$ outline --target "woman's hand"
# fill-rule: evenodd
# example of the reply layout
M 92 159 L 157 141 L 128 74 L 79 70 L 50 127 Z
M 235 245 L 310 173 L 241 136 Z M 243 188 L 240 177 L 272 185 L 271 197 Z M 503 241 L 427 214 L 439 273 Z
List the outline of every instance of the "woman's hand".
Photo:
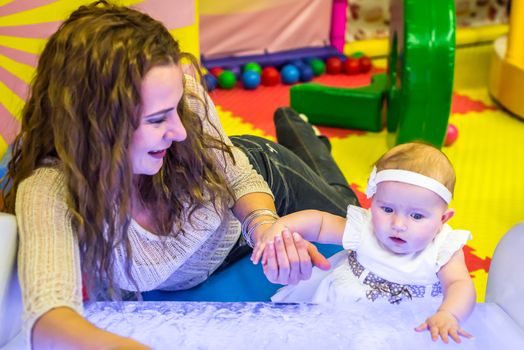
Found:
M 257 264 L 261 257 L 264 272 L 269 281 L 273 283 L 284 284 L 295 284 L 302 280 L 306 280 L 310 278 L 313 265 L 323 269 L 329 269 L 330 266 L 328 261 L 318 250 L 314 245 L 304 239 L 296 232 L 292 233 L 284 226 L 277 221 L 264 231 L 255 242 L 257 242 L 253 252 L 252 259 L 253 263 Z
M 295 284 L 302 280 L 308 280 L 311 276 L 312 266 L 316 266 L 321 269 L 326 270 L 330 268 L 329 262 L 318 250 L 313 244 L 305 240 L 296 231 L 292 234 L 286 228 L 281 236 L 276 236 L 274 242 L 269 242 L 263 254 L 262 261 L 264 272 L 270 282 L 282 284 Z
M 460 336 L 471 339 L 473 336 L 460 327 L 458 319 L 450 312 L 443 310 L 438 310 L 438 311 L 415 329 L 418 333 L 427 329 L 430 331 L 432 340 L 437 341 L 440 335 L 443 342 L 447 344 L 449 335 L 457 344 L 461 342 Z
M 67 348 L 76 349 L 123 349 L 146 350 L 151 348 L 134 340 L 98 328 L 84 318 L 74 310 L 67 307 L 57 307 L 47 312 L 38 319 L 33 328 L 31 348 L 36 350 L 45 349 L 63 349 Z
M 291 234 L 289 230 L 285 229 L 282 233 L 275 236 L 273 241 L 268 242 L 262 257 L 262 264 L 264 272 L 269 281 L 273 283 L 284 284 L 296 284 L 301 280 L 306 280 L 310 278 L 312 267 L 312 261 L 307 250 L 306 241 L 302 239 L 298 233 Z

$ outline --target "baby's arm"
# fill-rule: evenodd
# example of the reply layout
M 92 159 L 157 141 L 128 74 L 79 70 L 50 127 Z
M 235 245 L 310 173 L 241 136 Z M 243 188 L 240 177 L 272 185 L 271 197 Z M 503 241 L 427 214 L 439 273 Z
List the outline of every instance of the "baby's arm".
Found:
M 252 257 L 254 263 L 258 262 L 264 250 L 268 243 L 273 241 L 274 237 L 281 235 L 284 230 L 289 231 L 291 234 L 298 233 L 306 240 L 322 243 L 337 244 L 341 245 L 345 226 L 346 224 L 346 219 L 342 217 L 328 213 L 316 210 L 304 210 L 281 217 L 270 227 L 266 230 L 261 238 L 256 240 L 256 245 Z
M 307 240 L 321 243 L 336 244 L 341 245 L 346 222 L 345 218 L 325 212 L 316 210 L 305 210 L 293 213 L 280 218 L 278 222 L 282 224 L 288 228 L 290 232 L 298 232 L 301 236 Z
M 443 266 L 437 274 L 441 282 L 444 292 L 443 302 L 435 314 L 431 316 L 423 323 L 416 328 L 417 331 L 429 330 L 434 341 L 440 336 L 446 344 L 448 341 L 448 336 L 451 336 L 457 343 L 461 343 L 460 335 L 470 339 L 473 336 L 460 328 L 460 323 L 466 320 L 471 313 L 475 305 L 476 295 L 473 283 L 465 264 L 463 251 L 460 248 L 451 258 L 448 263 Z

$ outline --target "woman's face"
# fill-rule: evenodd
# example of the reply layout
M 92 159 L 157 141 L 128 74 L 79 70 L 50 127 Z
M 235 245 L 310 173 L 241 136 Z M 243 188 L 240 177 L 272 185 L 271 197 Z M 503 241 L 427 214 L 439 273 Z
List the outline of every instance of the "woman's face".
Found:
M 183 94 L 183 74 L 180 68 L 174 64 L 153 67 L 145 76 L 141 86 L 141 95 L 143 104 L 139 127 L 134 131 L 130 147 L 130 156 L 132 164 L 133 174 L 155 175 L 160 169 L 168 148 L 175 142 L 180 142 L 186 139 L 187 133 L 177 112 L 177 107 Z

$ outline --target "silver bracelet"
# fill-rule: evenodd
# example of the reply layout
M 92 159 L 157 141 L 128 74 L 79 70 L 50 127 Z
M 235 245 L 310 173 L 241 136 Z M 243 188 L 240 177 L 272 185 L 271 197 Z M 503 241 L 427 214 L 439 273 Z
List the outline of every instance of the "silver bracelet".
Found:
M 255 245 L 254 239 L 253 235 L 256 229 L 261 225 L 270 223 L 272 224 L 276 222 L 278 220 L 274 219 L 271 219 L 273 220 L 264 220 L 257 222 L 252 226 L 244 237 L 249 246 L 253 248 Z
M 243 220 L 241 226 L 241 231 L 245 238 L 246 237 L 248 229 L 252 221 L 256 218 L 260 216 L 269 216 L 277 220 L 279 217 L 276 213 L 269 209 L 263 208 L 259 209 L 254 210 L 247 215 L 246 216 Z

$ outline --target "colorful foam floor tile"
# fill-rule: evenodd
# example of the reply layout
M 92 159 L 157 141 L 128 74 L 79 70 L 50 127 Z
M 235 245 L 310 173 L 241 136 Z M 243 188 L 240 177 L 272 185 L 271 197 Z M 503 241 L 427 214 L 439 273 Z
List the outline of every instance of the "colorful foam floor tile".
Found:
M 450 120 L 459 130 L 458 139 L 453 145 L 442 149 L 455 165 L 457 176 L 457 183 L 452 206 L 458 211 L 450 223 L 453 227 L 471 230 L 473 237 L 464 249 L 468 268 L 474 280 L 479 302 L 483 302 L 491 257 L 500 238 L 515 224 L 524 219 L 524 161 L 524 122 L 499 109 L 490 99 L 486 89 L 454 91 Z M 244 90 L 240 87 L 230 90 L 216 90 L 211 93 L 212 98 L 219 108 L 219 114 L 228 135 L 254 134 L 275 140 L 273 113 L 277 107 L 289 105 L 289 86 L 278 85 L 273 87 L 260 87 L 253 91 Z M 352 187 L 359 193 L 361 200 L 373 162 L 392 144 L 385 130 L 377 133 L 324 127 L 319 127 L 320 131 L 331 138 L 333 155 Z M 354 87 L 369 84 L 370 74 L 354 75 L 324 75 L 315 79 L 315 83 L 345 87 Z M 363 206 L 370 204 L 364 200 Z

